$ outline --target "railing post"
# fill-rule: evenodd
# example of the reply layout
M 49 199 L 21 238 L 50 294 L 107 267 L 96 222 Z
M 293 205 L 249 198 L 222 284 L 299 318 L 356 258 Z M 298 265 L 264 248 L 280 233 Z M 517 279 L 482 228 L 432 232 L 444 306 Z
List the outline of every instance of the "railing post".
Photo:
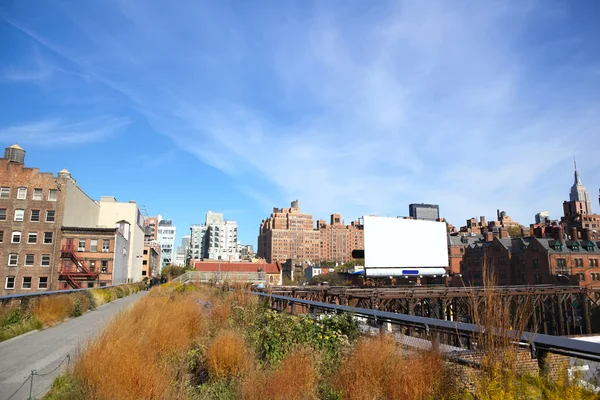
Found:
M 583 321 L 585 326 L 585 330 L 586 334 L 592 334 L 592 333 L 589 309 L 589 300 L 587 292 L 587 288 L 586 291 L 581 297 L 583 314 Z

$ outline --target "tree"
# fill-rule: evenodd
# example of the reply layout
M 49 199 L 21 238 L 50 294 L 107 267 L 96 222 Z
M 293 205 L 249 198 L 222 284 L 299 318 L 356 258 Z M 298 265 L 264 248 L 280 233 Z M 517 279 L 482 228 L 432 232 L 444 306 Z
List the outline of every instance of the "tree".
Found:
M 518 238 L 523 236 L 522 231 L 522 227 L 520 226 L 511 226 L 507 228 L 507 230 L 511 238 Z
M 167 265 L 161 269 L 161 278 L 164 280 L 169 281 L 178 277 L 182 275 L 189 270 L 193 270 L 193 269 L 180 266 L 172 265 Z

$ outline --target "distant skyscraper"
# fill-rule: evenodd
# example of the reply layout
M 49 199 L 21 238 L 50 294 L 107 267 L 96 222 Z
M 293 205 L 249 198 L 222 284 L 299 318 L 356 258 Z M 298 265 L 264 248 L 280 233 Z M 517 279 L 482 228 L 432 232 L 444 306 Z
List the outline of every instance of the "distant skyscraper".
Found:
M 542 224 L 546 223 L 550 221 L 549 213 L 547 211 L 543 211 L 538 213 L 535 215 L 535 223 L 538 224 Z
M 584 209 L 583 211 L 587 214 L 591 214 L 592 212 L 591 200 L 586 188 L 582 183 L 580 179 L 578 171 L 575 162 L 574 164 L 575 169 L 574 174 L 574 183 L 571 188 L 570 195 L 570 201 L 576 201 L 584 203 Z
M 409 204 L 409 214 L 411 218 L 417 219 L 430 220 L 434 220 L 434 221 L 439 219 L 439 205 L 427 204 Z

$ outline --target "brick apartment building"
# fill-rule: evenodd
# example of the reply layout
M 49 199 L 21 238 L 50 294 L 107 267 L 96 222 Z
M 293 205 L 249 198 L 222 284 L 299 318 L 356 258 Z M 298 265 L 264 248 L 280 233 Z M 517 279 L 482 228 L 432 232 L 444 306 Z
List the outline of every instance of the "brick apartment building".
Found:
M 79 227 L 62 227 L 60 268 L 59 273 L 59 289 L 69 289 L 74 286 L 70 281 L 76 281 L 79 285 L 85 287 L 104 286 L 115 284 L 127 283 L 128 259 L 127 255 L 129 244 L 129 224 L 125 221 L 121 221 L 120 226 L 115 228 Z
M 191 266 L 197 271 L 202 273 L 203 279 L 210 280 L 237 282 L 254 282 L 258 280 L 263 280 L 270 285 L 282 285 L 282 267 L 280 263 L 253 262 L 235 261 L 197 260 L 191 260 Z
M 290 208 L 273 208 L 273 212 L 269 218 L 261 222 L 258 240 L 257 256 L 264 259 L 269 263 L 280 261 L 284 262 L 289 259 L 300 261 L 309 261 L 316 262 L 320 260 L 320 233 L 314 227 L 314 223 L 312 215 L 302 213 L 299 207 L 298 200 L 292 202 Z
M 65 168 L 56 175 L 25 166 L 25 151 L 16 144 L 5 149 L 5 155 L 0 161 L 0 249 L 0 295 L 63 288 L 65 282 L 71 287 L 96 286 L 116 279 L 120 282 L 120 276 L 113 275 L 115 260 L 122 255 L 117 254 L 119 240 L 117 231 L 126 214 L 119 214 L 124 206 L 137 211 L 136 202 L 122 203 L 111 202 L 109 208 L 104 201 L 97 202 L 86 195 Z M 129 239 L 127 277 L 128 281 L 138 281 L 137 269 L 131 259 L 137 259 L 138 244 L 141 234 Z M 99 243 L 106 239 L 114 243 L 106 255 L 103 250 L 93 251 L 94 239 Z M 139 219 L 128 215 L 125 222 L 134 224 L 129 231 L 130 236 L 138 231 Z M 112 257 L 113 263 L 107 265 L 107 273 L 102 273 L 102 262 Z M 79 252 L 80 241 L 85 241 L 85 251 Z M 139 246 L 139 262 L 141 271 L 141 246 Z M 71 240 L 71 246 L 67 246 L 66 240 Z M 94 271 L 90 270 L 94 261 Z M 108 266 L 114 266 L 111 271 Z
M 353 260 L 352 255 L 352 250 L 360 250 L 364 249 L 364 231 L 363 227 L 358 221 L 354 221 L 349 225 L 344 225 L 340 214 L 332 214 L 330 218 L 330 224 L 328 225 L 325 220 L 317 220 L 317 229 L 320 234 L 320 259 L 323 261 L 333 261 L 339 263 L 344 263 Z

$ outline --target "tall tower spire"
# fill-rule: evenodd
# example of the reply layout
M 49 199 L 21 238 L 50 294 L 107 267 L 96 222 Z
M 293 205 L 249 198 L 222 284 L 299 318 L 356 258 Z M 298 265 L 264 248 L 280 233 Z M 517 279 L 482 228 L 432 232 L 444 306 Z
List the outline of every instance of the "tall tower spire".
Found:
M 576 160 L 574 156 L 574 177 L 575 185 L 580 185 L 582 184 L 580 179 L 576 164 Z
M 570 201 L 576 201 L 584 203 L 584 211 L 587 215 L 592 213 L 592 206 L 589 194 L 586 188 L 582 183 L 577 169 L 576 161 L 574 157 L 574 183 L 571 188 L 570 197 Z

